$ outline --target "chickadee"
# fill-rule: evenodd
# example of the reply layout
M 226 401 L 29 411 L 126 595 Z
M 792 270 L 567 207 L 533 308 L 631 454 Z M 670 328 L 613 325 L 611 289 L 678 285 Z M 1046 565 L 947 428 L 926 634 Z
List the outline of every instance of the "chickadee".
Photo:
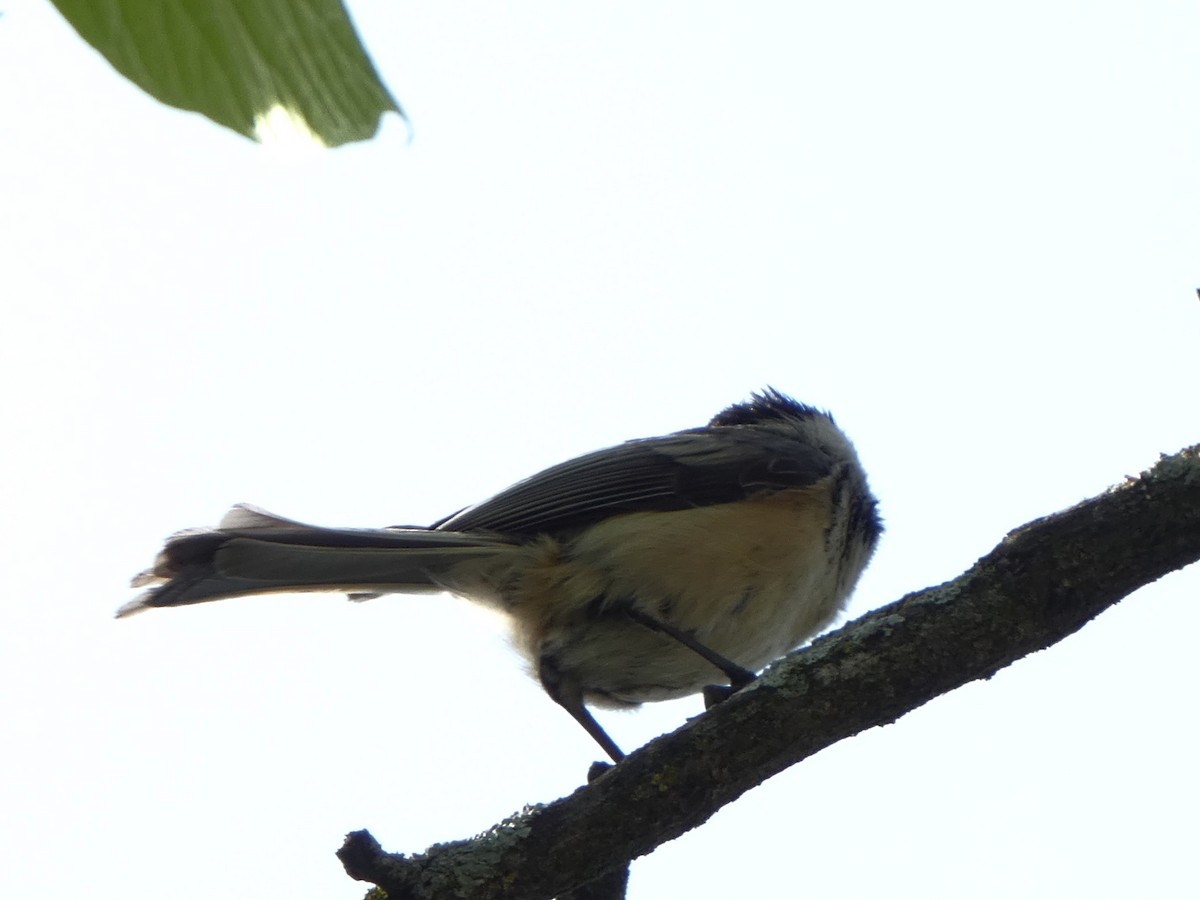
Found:
M 345 591 L 358 600 L 385 593 L 450 592 L 501 610 L 511 621 L 515 646 L 528 659 L 542 686 L 618 762 L 624 755 L 584 705 L 625 707 L 686 696 L 704 689 L 710 702 L 752 681 L 756 671 L 817 633 L 841 611 L 882 534 L 876 503 L 852 445 L 828 414 L 769 389 L 719 413 L 704 427 L 628 442 L 556 465 L 426 528 L 326 529 L 275 516 L 248 506 L 234 506 L 216 529 L 184 531 L 170 538 L 150 569 L 133 578 L 133 587 L 152 587 L 116 612 L 121 618 L 151 607 L 167 607 L 268 592 Z

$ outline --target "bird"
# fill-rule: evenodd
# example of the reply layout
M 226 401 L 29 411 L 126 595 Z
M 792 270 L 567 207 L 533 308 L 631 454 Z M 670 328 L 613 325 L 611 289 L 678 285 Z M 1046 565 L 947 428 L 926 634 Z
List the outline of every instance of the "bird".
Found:
M 569 713 L 616 763 L 625 756 L 588 707 L 624 708 L 701 693 L 709 706 L 752 682 L 760 669 L 819 633 L 841 613 L 880 539 L 883 523 L 855 449 L 830 415 L 769 387 L 720 411 L 706 425 L 657 437 L 635 439 L 554 465 L 482 501 L 427 525 L 358 529 L 316 527 L 239 503 L 213 528 L 183 530 L 168 538 L 151 568 L 133 577 L 132 586 L 148 589 L 116 611 L 118 619 L 155 607 L 173 607 L 240 596 L 284 592 L 342 592 L 359 601 L 387 594 L 448 592 L 501 611 L 509 621 L 514 645 L 548 695 Z

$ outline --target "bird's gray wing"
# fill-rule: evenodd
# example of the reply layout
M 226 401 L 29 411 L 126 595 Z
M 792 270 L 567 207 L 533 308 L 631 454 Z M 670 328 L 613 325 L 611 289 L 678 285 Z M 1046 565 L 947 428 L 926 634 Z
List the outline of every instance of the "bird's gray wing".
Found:
M 789 428 L 700 428 L 661 437 L 632 441 L 558 464 L 516 484 L 489 499 L 442 519 L 430 527 L 445 531 L 490 531 L 513 535 L 526 535 L 582 528 L 615 514 L 645 511 L 668 511 L 736 501 L 763 491 L 809 485 L 830 473 L 833 463 L 828 453 L 801 440 Z

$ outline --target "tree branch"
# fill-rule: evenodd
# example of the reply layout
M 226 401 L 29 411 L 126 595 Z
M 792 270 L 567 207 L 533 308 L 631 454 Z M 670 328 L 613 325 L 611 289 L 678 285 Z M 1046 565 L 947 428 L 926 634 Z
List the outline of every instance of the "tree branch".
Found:
M 858 619 L 771 667 L 761 679 L 675 732 L 655 740 L 568 797 L 545 806 L 529 807 L 475 839 L 436 846 L 415 857 L 386 853 L 367 831 L 349 834 L 339 856 L 350 876 L 379 885 L 391 900 L 455 896 L 475 898 L 549 898 L 598 879 L 706 821 L 719 808 L 775 774 L 842 739 L 896 719 L 938 695 L 977 679 L 985 678 L 1023 656 L 1058 642 L 1136 589 L 1200 559 L 1200 448 L 1199 444 L 1159 461 L 1151 470 L 1077 506 L 1020 527 L 958 579 L 913 594 Z

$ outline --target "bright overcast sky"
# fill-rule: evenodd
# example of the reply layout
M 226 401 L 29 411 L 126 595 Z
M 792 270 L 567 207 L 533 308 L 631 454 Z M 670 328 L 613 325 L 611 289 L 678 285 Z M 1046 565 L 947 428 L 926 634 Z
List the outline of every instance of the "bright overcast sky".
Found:
M 1013 527 L 1094 494 L 1200 437 L 1200 52 L 1200 7 L 1183 2 L 847 3 L 351 3 L 363 40 L 413 122 L 414 140 L 393 116 L 373 142 L 322 154 L 270 152 L 197 117 L 164 108 L 121 79 L 43 3 L 16 2 L 0 17 L 0 154 L 6 181 L 0 216 L 5 480 L 0 540 L 4 579 L 0 896 L 358 899 L 333 854 L 346 831 L 365 827 L 398 852 L 474 835 L 516 809 L 572 792 L 598 750 L 525 673 L 495 620 L 453 599 L 392 597 L 361 605 L 321 596 L 249 599 L 111 620 L 129 581 L 176 528 L 213 524 L 235 500 L 331 526 L 426 523 L 577 452 L 694 425 L 766 383 L 833 411 L 859 447 L 889 529 L 849 611 L 850 617 L 957 574 Z M 1062 644 L 796 766 L 633 867 L 631 898 L 948 898 L 1179 897 L 1194 889 L 1199 787 L 1195 706 L 1198 572 L 1193 569 L 1139 592 Z M 698 697 L 601 719 L 631 749 L 701 711 Z

